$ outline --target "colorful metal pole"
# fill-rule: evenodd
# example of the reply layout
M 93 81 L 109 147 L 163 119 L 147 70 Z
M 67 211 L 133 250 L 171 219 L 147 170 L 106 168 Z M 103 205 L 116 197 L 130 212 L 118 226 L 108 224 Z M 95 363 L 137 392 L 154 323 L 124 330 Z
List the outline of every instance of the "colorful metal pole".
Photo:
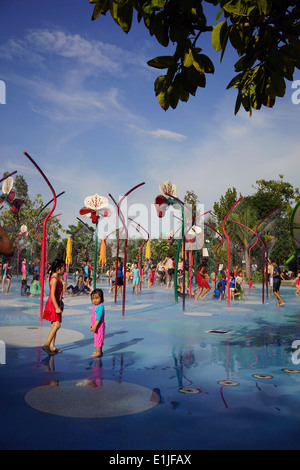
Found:
M 0 179 L 0 183 L 9 177 L 10 177 L 16 173 L 17 173 L 17 171 L 13 171 L 13 172 L 7 175 Z
M 123 197 L 122 197 L 117 205 L 118 212 L 118 216 L 120 219 L 122 223 L 123 227 L 125 231 L 125 237 L 124 258 L 123 269 L 125 269 L 125 273 L 123 273 L 123 286 L 122 309 L 122 316 L 126 315 L 125 314 L 125 306 L 126 284 L 126 269 L 127 253 L 127 249 L 128 231 L 123 214 L 120 208 L 121 205 L 125 197 L 126 197 L 132 192 L 139 187 L 145 184 L 145 182 L 143 182 L 131 188 Z M 118 257 L 117 259 L 116 264 L 116 273 L 117 271 L 118 261 Z M 115 204 L 116 204 L 116 202 L 111 195 L 111 194 L 108 195 L 111 197 Z M 119 243 L 119 236 L 118 239 L 117 251 L 118 253 Z M 116 289 L 117 287 L 117 277 L 116 279 Z M 116 295 L 115 297 L 115 302 L 116 300 Z
M 96 289 L 96 285 L 97 269 L 97 257 L 98 239 L 98 220 L 97 218 L 95 233 L 95 239 L 94 256 L 94 273 L 93 284 L 93 288 Z
M 229 281 L 230 275 L 230 240 L 225 229 L 225 223 L 227 218 L 233 209 L 239 202 L 242 198 L 243 200 L 243 196 L 241 196 L 233 205 L 228 212 L 225 217 L 224 217 L 222 226 L 223 232 L 227 240 L 228 244 L 228 267 L 227 265 L 228 273 L 227 279 L 228 299 L 228 308 L 230 305 L 230 285 Z
M 41 285 L 40 304 L 40 321 L 42 321 L 43 308 L 44 292 L 44 276 L 45 252 L 46 232 L 46 228 L 47 222 L 54 210 L 56 206 L 56 195 L 54 190 L 51 184 L 48 179 L 40 168 L 30 155 L 25 151 L 24 154 L 32 163 L 37 169 L 40 173 L 46 182 L 50 189 L 53 195 L 53 204 L 52 208 L 45 218 L 43 224 L 43 234 L 41 254 L 41 266 L 40 281 Z

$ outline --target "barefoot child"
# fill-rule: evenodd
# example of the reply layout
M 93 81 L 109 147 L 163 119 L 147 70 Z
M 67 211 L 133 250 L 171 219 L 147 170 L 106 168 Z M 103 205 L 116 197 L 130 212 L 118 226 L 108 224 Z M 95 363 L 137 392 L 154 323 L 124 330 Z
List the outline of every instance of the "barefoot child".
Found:
M 135 295 L 138 295 L 139 281 L 140 283 L 139 276 L 139 271 L 137 263 L 134 263 L 134 267 L 132 271 L 133 273 L 133 281 L 132 279 L 133 293 L 132 291 L 133 295 L 135 290 Z
M 52 274 L 49 282 L 50 286 L 49 296 L 45 306 L 43 318 L 51 322 L 51 329 L 49 334 L 43 347 L 42 348 L 47 354 L 52 356 L 56 353 L 61 353 L 62 351 L 56 348 L 55 345 L 56 335 L 61 325 L 63 308 L 62 296 L 63 294 L 63 287 L 62 278 L 65 268 L 65 263 L 62 259 L 57 259 L 52 265 L 51 272 Z
M 102 349 L 104 343 L 105 327 L 104 316 L 105 318 L 105 311 L 103 303 L 104 303 L 104 298 L 102 289 L 96 289 L 92 290 L 91 296 L 91 300 L 94 305 L 91 316 L 91 321 L 92 325 L 89 329 L 94 332 L 94 344 L 96 351 L 90 357 L 99 357 L 103 356 Z

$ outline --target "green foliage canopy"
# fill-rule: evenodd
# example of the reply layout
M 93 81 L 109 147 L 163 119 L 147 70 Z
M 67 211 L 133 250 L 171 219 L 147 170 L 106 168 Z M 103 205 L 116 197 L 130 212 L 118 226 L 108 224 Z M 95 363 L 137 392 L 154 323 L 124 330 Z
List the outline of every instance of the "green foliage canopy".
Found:
M 175 50 L 172 55 L 161 55 L 148 61 L 148 65 L 160 69 L 166 69 L 166 73 L 157 77 L 154 84 L 155 92 L 161 107 L 166 110 L 170 107 L 175 109 L 180 101 L 187 102 L 190 95 L 195 96 L 198 87 L 205 88 L 207 75 L 215 72 L 213 61 L 201 50 L 205 43 L 204 36 L 210 33 L 212 44 L 219 53 L 221 62 L 229 44 L 235 51 L 238 59 L 235 65 L 235 74 L 227 88 L 234 87 L 237 91 L 235 114 L 242 107 L 251 114 L 253 109 L 260 109 L 262 105 L 273 108 L 277 97 L 284 97 L 286 90 L 286 80 L 293 80 L 295 68 L 300 69 L 300 4 L 295 0 L 145 0 L 89 0 L 94 6 L 92 21 L 109 12 L 116 23 L 126 34 L 131 30 L 134 11 L 136 12 L 138 23 L 142 21 L 149 32 L 162 46 L 166 47 L 173 42 Z M 218 8 L 214 24 L 208 25 L 208 13 L 204 11 L 208 3 Z

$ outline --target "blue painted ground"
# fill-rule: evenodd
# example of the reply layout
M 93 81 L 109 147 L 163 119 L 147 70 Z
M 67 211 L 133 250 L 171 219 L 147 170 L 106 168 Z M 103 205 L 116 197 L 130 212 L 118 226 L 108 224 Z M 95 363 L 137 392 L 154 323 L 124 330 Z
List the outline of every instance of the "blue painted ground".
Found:
M 62 328 L 57 335 L 57 346 L 61 346 L 63 353 L 50 358 L 40 348 L 44 336 L 49 330 L 48 322 L 39 323 L 39 299 L 23 298 L 19 295 L 20 280 L 14 279 L 9 296 L 0 292 L 0 333 L 2 361 L 4 345 L 6 350 L 5 363 L 0 365 L 0 420 L 2 428 L 0 439 L 0 449 L 92 449 L 125 450 L 285 449 L 300 449 L 300 377 L 297 352 L 292 347 L 292 343 L 300 339 L 300 297 L 296 297 L 294 287 L 282 287 L 281 292 L 286 304 L 277 309 L 273 296 L 262 303 L 260 287 L 253 289 L 250 297 L 227 306 L 227 301 L 219 302 L 210 298 L 196 302 L 192 299 L 186 300 L 186 312 L 182 311 L 182 300 L 175 304 L 173 293 L 157 286 L 148 291 L 145 287 L 137 297 L 133 296 L 129 286 L 127 290 L 125 317 L 121 313 L 121 299 L 115 300 L 107 294 L 108 284 L 98 284 L 104 289 L 106 312 L 106 335 L 102 359 L 94 359 L 90 357 L 94 350 L 92 333 L 89 331 L 91 304 L 88 296 L 65 298 L 65 310 Z M 114 391 L 119 387 L 127 395 L 124 401 Z M 122 411 L 129 404 L 134 410 L 123 416 Z M 77 417 L 77 409 L 88 416 Z M 77 405 L 78 389 L 83 392 Z M 223 331 L 216 334 L 209 330 Z M 141 389 L 143 397 L 137 396 Z M 88 384 L 85 389 L 79 387 Z

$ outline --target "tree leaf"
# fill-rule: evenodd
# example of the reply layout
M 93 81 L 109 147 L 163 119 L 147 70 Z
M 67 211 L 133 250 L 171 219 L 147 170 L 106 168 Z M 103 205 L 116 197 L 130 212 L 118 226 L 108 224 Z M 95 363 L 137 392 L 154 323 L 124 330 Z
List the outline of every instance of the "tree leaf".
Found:
M 155 92 L 155 93 L 157 97 L 164 89 L 166 85 L 166 79 L 165 75 L 164 75 L 157 77 L 154 84 Z
M 165 5 L 167 0 L 151 0 L 151 7 L 153 8 L 157 8 L 162 9 Z
M 133 7 L 130 1 L 128 0 L 119 0 L 119 2 L 117 12 L 117 18 L 119 26 L 120 26 L 125 33 L 127 33 L 130 31 L 132 22 L 133 14 Z
M 91 20 L 91 22 L 97 19 L 100 15 L 101 14 L 105 15 L 106 13 L 110 8 L 110 0 L 90 0 L 90 4 L 91 3 L 95 4 Z
M 189 67 L 193 64 L 194 60 L 193 53 L 192 49 L 189 49 L 184 55 L 183 63 L 184 67 Z
M 283 77 L 279 74 L 273 71 L 270 73 L 271 85 L 274 91 L 277 96 L 282 97 L 285 95 L 286 87 L 285 81 Z
M 168 68 L 175 63 L 176 63 L 174 57 L 172 56 L 159 56 L 155 58 L 148 61 L 147 64 L 152 67 L 160 69 Z
M 221 33 L 225 26 L 225 23 L 227 26 L 227 24 L 226 20 L 224 20 L 215 26 L 214 25 L 211 37 L 212 44 L 215 49 L 217 52 L 221 50 L 222 48 L 222 44 Z
M 166 111 L 169 107 L 170 105 L 168 101 L 168 96 L 167 92 L 160 92 L 158 96 L 158 100 L 161 107 Z

